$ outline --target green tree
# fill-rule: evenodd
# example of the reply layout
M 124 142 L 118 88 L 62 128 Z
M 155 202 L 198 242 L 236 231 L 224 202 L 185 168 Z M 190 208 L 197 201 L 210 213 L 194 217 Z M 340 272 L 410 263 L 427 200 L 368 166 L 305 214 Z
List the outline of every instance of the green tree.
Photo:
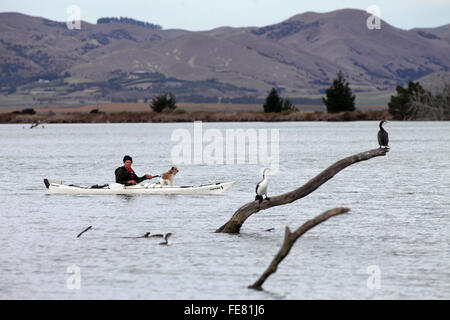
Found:
M 167 93 L 164 93 L 152 98 L 150 105 L 151 109 L 155 112 L 161 112 L 164 110 L 173 110 L 177 109 L 176 100 L 174 96 L 171 92 Z
M 339 71 L 337 77 L 333 82 L 331 86 L 326 90 L 326 98 L 322 98 L 327 108 L 328 113 L 336 113 L 344 111 L 355 111 L 355 96 L 353 95 L 348 83 L 344 78 L 342 73 L 343 72 Z
M 278 94 L 275 88 L 272 88 L 269 94 L 266 98 L 265 102 L 263 106 L 264 110 L 264 112 L 281 112 L 283 103 L 283 101 Z
M 298 111 L 298 110 L 291 102 L 289 98 L 285 98 L 284 100 L 283 98 L 282 106 L 281 110 L 284 111 Z
M 412 100 L 418 97 L 423 96 L 427 93 L 425 89 L 421 86 L 419 82 L 414 82 L 410 81 L 406 89 L 398 85 L 396 88 L 397 96 L 391 96 L 390 102 L 388 104 L 388 112 L 397 120 L 412 119 L 416 117 L 416 113 L 417 109 L 412 107 Z

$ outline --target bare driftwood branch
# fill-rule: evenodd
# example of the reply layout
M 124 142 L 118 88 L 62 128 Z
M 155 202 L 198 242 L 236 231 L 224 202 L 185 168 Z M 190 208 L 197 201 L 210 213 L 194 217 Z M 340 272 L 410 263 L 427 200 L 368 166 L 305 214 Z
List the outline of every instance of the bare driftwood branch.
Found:
M 378 148 L 356 154 L 345 158 L 335 163 L 326 169 L 302 186 L 290 192 L 281 195 L 270 197 L 270 200 L 265 200 L 261 203 L 254 201 L 248 203 L 239 208 L 234 214 L 228 222 L 218 229 L 215 232 L 228 233 L 239 233 L 241 227 L 248 217 L 257 212 L 276 206 L 287 204 L 306 196 L 314 191 L 340 171 L 352 164 L 362 161 L 368 160 L 374 157 L 387 155 L 385 154 L 390 150 L 387 148 Z
M 256 282 L 249 286 L 249 288 L 256 289 L 260 289 L 263 284 L 269 276 L 273 273 L 275 273 L 279 264 L 289 253 L 296 240 L 309 230 L 324 221 L 331 217 L 348 212 L 349 210 L 348 208 L 344 208 L 336 208 L 329 210 L 310 220 L 305 223 L 295 231 L 291 233 L 289 228 L 286 226 L 285 232 L 285 236 L 284 241 L 279 251 L 268 267 L 265 271 Z

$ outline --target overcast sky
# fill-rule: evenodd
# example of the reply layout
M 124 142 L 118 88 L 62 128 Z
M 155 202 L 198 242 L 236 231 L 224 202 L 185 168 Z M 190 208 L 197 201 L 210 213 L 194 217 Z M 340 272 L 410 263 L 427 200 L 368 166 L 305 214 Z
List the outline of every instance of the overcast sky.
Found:
M 100 17 L 128 17 L 160 25 L 165 29 L 171 29 L 175 28 L 195 31 L 212 29 L 223 26 L 241 27 L 252 26 L 264 26 L 280 22 L 293 16 L 307 11 L 324 12 L 345 8 L 354 8 L 364 10 L 371 5 L 377 5 L 381 11 L 381 18 L 393 26 L 404 29 L 409 29 L 415 27 L 434 27 L 450 23 L 450 0 L 359 0 L 257 0 L 124 0 L 118 1 L 112 0 L 3 0 L 0 3 L 0 12 L 18 12 L 35 16 L 39 16 L 58 21 L 66 21 L 70 15 L 66 10 L 71 5 L 77 5 L 81 10 L 81 19 L 93 23 Z

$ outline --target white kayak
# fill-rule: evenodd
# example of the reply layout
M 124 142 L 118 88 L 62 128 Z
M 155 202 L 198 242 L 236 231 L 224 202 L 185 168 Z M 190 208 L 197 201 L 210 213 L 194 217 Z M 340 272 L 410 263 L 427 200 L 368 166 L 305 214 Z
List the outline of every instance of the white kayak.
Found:
M 52 194 L 173 194 L 196 195 L 218 195 L 230 188 L 236 181 L 196 186 L 169 186 L 147 182 L 142 182 L 138 184 L 129 186 L 124 186 L 123 184 L 113 183 L 101 186 L 87 186 L 67 185 L 62 182 L 64 181 L 56 180 L 44 179 L 44 183 Z

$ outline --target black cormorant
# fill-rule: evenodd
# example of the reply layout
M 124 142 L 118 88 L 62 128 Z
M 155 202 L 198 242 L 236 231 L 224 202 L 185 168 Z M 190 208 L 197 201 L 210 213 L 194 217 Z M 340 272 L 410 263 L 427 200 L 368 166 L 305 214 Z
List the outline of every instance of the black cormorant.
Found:
M 380 129 L 378 133 L 378 141 L 380 148 L 387 147 L 385 148 L 389 148 L 389 144 L 388 146 L 389 141 L 388 132 L 382 127 L 383 123 L 385 123 L 388 121 L 382 120 L 379 125 Z

